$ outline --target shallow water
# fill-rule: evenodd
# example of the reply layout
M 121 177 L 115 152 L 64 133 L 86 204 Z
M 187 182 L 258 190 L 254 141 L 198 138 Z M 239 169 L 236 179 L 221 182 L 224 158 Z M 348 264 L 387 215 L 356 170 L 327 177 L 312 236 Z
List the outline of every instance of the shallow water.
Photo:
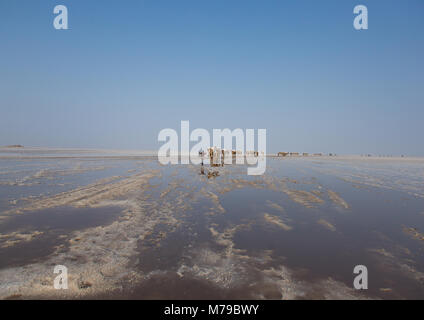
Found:
M 120 212 L 120 208 L 109 207 L 97 208 L 86 208 L 78 209 L 71 207 L 59 207 L 30 212 L 11 217 L 0 225 L 0 234 L 9 234 L 15 232 L 22 234 L 32 234 L 37 233 L 35 237 L 29 241 L 21 241 L 12 245 L 7 244 L 8 238 L 0 240 L 0 268 L 4 268 L 29 264 L 39 261 L 53 253 L 57 247 L 67 245 L 68 236 L 72 231 L 106 224 L 111 222 L 119 216 Z
M 232 165 L 214 168 L 204 167 L 206 174 L 201 174 L 201 167 L 192 165 L 161 166 L 153 157 L 135 155 L 114 157 L 62 152 L 60 158 L 45 158 L 32 151 L 30 159 L 12 158 L 13 154 L 0 159 L 0 296 L 4 298 L 18 294 L 22 297 L 127 298 L 141 299 L 158 298 L 263 298 L 278 299 L 395 298 L 424 299 L 424 160 L 348 157 L 268 158 L 265 176 L 247 176 L 245 166 Z M 60 263 L 68 266 L 73 280 L 90 282 L 90 286 L 71 286 L 67 292 L 56 292 L 49 283 L 53 280 L 52 266 Z M 353 290 L 353 269 L 357 264 L 368 267 L 369 290 Z M 207 171 L 217 171 L 217 176 L 208 176 Z

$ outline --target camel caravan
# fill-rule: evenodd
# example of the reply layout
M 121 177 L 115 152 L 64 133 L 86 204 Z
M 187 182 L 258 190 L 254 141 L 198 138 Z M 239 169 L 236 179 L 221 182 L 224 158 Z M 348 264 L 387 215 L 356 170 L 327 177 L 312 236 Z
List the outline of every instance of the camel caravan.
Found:
M 215 177 L 219 176 L 219 171 L 213 170 L 209 170 L 204 167 L 203 159 L 208 158 L 210 167 L 222 167 L 226 164 L 234 164 L 237 156 L 254 157 L 259 157 L 259 153 L 262 156 L 266 156 L 264 152 L 252 151 L 246 151 L 243 155 L 243 151 L 235 150 L 222 149 L 218 147 L 209 147 L 206 152 L 202 150 L 199 153 L 199 157 L 202 159 L 201 164 L 200 174 L 205 175 L 209 178 Z M 231 159 L 231 161 L 224 161 L 227 159 Z
M 239 150 L 233 150 L 223 149 L 216 147 L 209 147 L 206 152 L 204 151 L 199 151 L 199 156 L 203 158 L 205 157 L 209 157 L 211 166 L 223 166 L 225 158 L 231 158 L 233 159 L 237 156 L 242 156 L 243 152 Z M 315 153 L 311 154 L 306 152 L 301 153 L 299 152 L 278 152 L 276 157 L 299 157 L 304 156 L 302 157 L 315 156 L 323 156 L 323 153 Z M 246 151 L 243 156 L 250 157 L 258 157 L 260 153 L 260 156 L 265 156 L 264 152 L 259 153 L 258 151 Z
M 206 152 L 202 150 L 198 152 L 201 158 L 208 157 L 210 161 L 211 166 L 223 166 L 225 159 L 231 158 L 232 159 L 231 163 L 234 163 L 234 159 L 238 156 L 243 156 L 243 155 L 243 151 L 237 150 L 222 149 L 218 147 L 209 147 Z M 259 157 L 259 151 L 245 151 L 244 156 L 248 157 Z M 263 151 L 260 155 L 264 155 Z
M 278 152 L 277 155 L 279 157 L 299 157 L 301 156 L 306 157 L 311 155 L 308 153 L 304 152 L 302 154 L 298 152 Z M 311 154 L 313 156 L 321 156 L 324 154 L 320 153 L 313 153 L 315 154 Z

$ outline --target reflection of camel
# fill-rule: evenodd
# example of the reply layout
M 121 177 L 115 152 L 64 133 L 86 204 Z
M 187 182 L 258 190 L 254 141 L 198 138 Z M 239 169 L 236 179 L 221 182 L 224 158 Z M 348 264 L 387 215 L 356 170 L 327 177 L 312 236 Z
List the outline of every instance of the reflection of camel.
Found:
M 201 167 L 201 171 L 200 171 L 203 176 L 204 174 L 204 167 L 203 160 L 202 158 Z
M 206 170 L 207 172 L 207 178 L 210 179 L 210 178 L 219 176 L 219 172 L 217 171 L 210 171 Z M 205 172 L 203 161 L 202 159 L 200 173 L 202 175 L 206 175 Z

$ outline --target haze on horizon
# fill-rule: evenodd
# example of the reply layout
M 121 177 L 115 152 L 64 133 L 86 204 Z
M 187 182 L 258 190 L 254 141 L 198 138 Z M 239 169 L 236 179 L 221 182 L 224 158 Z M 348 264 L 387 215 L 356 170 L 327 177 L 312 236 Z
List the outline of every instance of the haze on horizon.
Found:
M 103 3 L 82 0 L 44 1 L 17 0 L 0 2 L 0 145 L 13 145 L 58 147 L 157 150 L 162 143 L 157 142 L 157 135 L 162 128 L 179 129 L 181 120 L 190 120 L 190 129 L 237 128 L 267 128 L 267 151 L 331 152 L 341 154 L 379 154 L 423 156 L 424 82 L 424 35 L 423 2 L 419 0 L 400 1 L 237 1 L 193 1 L 110 1 Z M 367 5 L 369 13 L 369 30 L 359 32 L 353 28 L 353 8 L 359 4 Z M 69 30 L 54 30 L 52 23 L 54 18 L 53 9 L 58 4 L 66 5 L 69 11 Z

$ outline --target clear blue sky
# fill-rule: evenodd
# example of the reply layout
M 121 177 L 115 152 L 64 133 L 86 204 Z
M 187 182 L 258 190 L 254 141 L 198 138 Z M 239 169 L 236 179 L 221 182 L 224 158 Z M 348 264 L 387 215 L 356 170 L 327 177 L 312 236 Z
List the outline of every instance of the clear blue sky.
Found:
M 189 120 L 192 128 L 267 128 L 268 151 L 293 151 L 424 155 L 424 1 L 390 1 L 336 0 L 332 1 L 210 0 L 89 1 L 83 0 L 1 0 L 0 8 L 0 145 L 19 144 L 30 146 L 143 149 L 158 149 L 157 134 L 163 128 L 179 128 L 180 120 Z M 353 7 L 359 4 L 367 5 L 369 12 L 369 30 L 357 32 L 353 27 Z M 53 7 L 60 4 L 67 5 L 69 12 L 69 30 L 58 31 L 53 28 Z

